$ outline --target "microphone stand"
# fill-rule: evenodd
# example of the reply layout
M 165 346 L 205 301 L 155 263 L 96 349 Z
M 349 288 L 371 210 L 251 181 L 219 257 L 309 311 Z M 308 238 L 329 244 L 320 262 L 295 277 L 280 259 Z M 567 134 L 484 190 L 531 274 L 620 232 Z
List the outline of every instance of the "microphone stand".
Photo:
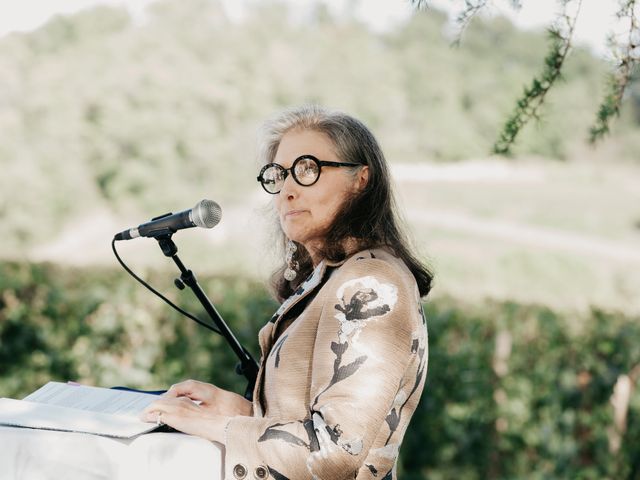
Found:
M 255 359 L 251 355 L 238 341 L 198 283 L 195 275 L 192 271 L 187 269 L 177 255 L 178 248 L 171 238 L 174 232 L 170 229 L 164 229 L 154 232 L 154 236 L 157 240 L 164 255 L 173 259 L 181 273 L 180 279 L 176 279 L 175 283 L 178 288 L 182 290 L 187 285 L 191 289 L 202 305 L 240 361 L 236 366 L 236 373 L 245 377 L 248 383 L 243 397 L 251 401 L 253 396 L 253 392 L 257 377 L 259 366 Z

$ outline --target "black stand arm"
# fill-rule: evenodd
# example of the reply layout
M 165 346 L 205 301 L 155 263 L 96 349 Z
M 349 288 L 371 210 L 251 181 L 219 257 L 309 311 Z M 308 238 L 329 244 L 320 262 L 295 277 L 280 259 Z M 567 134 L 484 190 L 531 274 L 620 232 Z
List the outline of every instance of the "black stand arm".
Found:
M 194 273 L 186 268 L 177 255 L 177 247 L 171 238 L 172 231 L 166 234 L 162 234 L 155 237 L 158 241 L 165 256 L 172 258 L 180 270 L 181 274 L 180 281 L 176 279 L 176 286 L 182 290 L 185 284 L 190 287 L 210 317 L 219 329 L 221 334 L 226 340 L 240 361 L 236 368 L 236 373 L 244 375 L 248 382 L 244 397 L 248 400 L 252 400 L 254 388 L 259 368 L 258 364 L 248 351 L 241 345 L 199 285 Z

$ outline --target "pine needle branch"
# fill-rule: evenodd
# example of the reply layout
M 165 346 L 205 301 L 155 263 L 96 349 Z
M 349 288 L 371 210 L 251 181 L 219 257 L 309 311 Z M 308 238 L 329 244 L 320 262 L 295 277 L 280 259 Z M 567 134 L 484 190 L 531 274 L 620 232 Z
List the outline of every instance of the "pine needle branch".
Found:
M 635 14 L 636 0 L 626 0 L 621 6 L 617 14 L 618 18 L 629 18 L 628 36 L 619 56 L 618 63 L 614 71 L 610 74 L 608 91 L 600 106 L 594 123 L 589 132 L 589 143 L 594 144 L 609 133 L 612 119 L 619 116 L 625 90 L 631 82 L 635 67 L 640 59 L 640 28 L 637 16 Z M 612 39 L 613 49 L 617 50 L 619 46 Z
M 428 0 L 410 0 L 412 5 L 417 9 L 419 10 L 422 9 L 426 9 L 428 6 Z
M 458 32 L 456 33 L 456 37 L 453 43 L 454 46 L 459 46 L 463 34 L 473 19 L 489 2 L 489 0 L 465 0 L 465 8 L 456 16 L 456 23 L 458 26 Z
M 504 155 L 510 155 L 512 146 L 523 127 L 532 119 L 539 119 L 539 109 L 543 104 L 549 91 L 561 75 L 562 68 L 572 46 L 571 42 L 582 1 L 578 0 L 574 15 L 569 15 L 569 5 L 573 0 L 562 0 L 564 8 L 556 25 L 549 29 L 550 48 L 544 60 L 544 68 L 541 74 L 534 77 L 530 85 L 524 89 L 523 94 L 516 103 L 516 108 L 506 122 L 493 148 L 494 153 Z

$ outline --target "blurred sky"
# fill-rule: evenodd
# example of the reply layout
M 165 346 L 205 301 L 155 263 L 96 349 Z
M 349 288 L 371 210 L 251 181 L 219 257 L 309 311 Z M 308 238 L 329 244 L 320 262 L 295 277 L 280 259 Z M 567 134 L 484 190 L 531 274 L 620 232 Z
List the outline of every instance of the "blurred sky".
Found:
M 156 0 L 0 0 L 0 35 L 13 31 L 27 31 L 37 28 L 55 14 L 69 14 L 97 4 L 125 5 L 136 18 L 143 20 L 145 7 Z M 616 24 L 615 12 L 618 4 L 617 0 L 583 0 L 575 35 L 578 42 L 589 44 L 596 53 L 605 54 L 607 34 L 624 32 L 624 26 Z M 409 0 L 321 0 L 338 16 L 350 10 L 376 30 L 390 29 L 401 23 L 410 16 L 413 8 Z M 514 10 L 511 6 L 511 0 L 494 0 L 489 8 L 485 9 L 485 14 L 502 14 L 507 16 L 522 28 L 546 28 L 555 17 L 560 2 L 556 0 L 522 0 L 522 9 Z M 221 0 L 231 18 L 241 19 L 246 6 L 260 2 L 260 0 Z M 465 2 L 459 0 L 428 0 L 427 5 L 449 11 L 453 18 Z M 315 4 L 317 0 L 284 0 L 292 5 L 298 14 L 304 14 L 304 10 Z

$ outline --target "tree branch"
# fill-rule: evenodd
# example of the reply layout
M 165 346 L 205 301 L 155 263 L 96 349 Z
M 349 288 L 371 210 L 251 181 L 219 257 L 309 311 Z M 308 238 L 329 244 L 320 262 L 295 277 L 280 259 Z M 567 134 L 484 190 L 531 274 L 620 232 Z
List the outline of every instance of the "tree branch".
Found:
M 617 13 L 618 18 L 629 18 L 629 28 L 626 42 L 622 48 L 622 53 L 619 57 L 618 64 L 614 72 L 609 76 L 609 91 L 605 96 L 599 108 L 594 125 L 590 129 L 589 143 L 594 144 L 609 132 L 611 118 L 619 116 L 624 93 L 631 81 L 634 69 L 640 58 L 640 26 L 635 13 L 636 0 L 627 0 L 622 5 Z M 612 38 L 612 45 L 615 54 L 620 46 Z
M 500 135 L 493 148 L 494 153 L 505 155 L 509 155 L 516 138 L 523 127 L 532 119 L 539 119 L 538 112 L 545 100 L 547 93 L 561 75 L 561 70 L 572 45 L 571 41 L 574 31 L 576 21 L 582 4 L 582 0 L 577 0 L 577 8 L 572 17 L 568 12 L 572 0 L 562 0 L 564 9 L 556 25 L 549 29 L 549 34 L 551 45 L 550 49 L 544 61 L 545 67 L 541 74 L 535 77 L 529 86 L 525 88 L 523 95 L 517 102 L 516 108 L 505 124 Z
M 467 28 L 471 21 L 479 12 L 483 8 L 488 4 L 489 0 L 465 0 L 465 9 L 457 15 L 456 22 L 458 25 L 458 31 L 453 44 L 457 46 L 460 44 L 463 33 Z

